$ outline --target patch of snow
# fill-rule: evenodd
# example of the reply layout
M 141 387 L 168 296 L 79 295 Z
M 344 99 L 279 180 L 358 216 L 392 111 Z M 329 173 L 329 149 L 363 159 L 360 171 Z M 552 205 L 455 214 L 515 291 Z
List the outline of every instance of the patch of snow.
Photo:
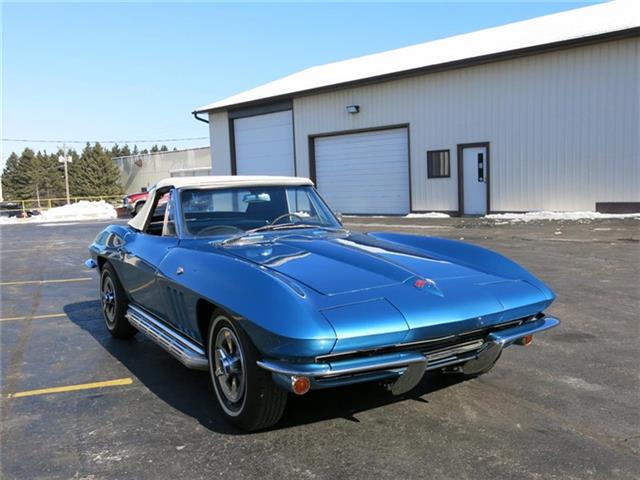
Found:
M 80 201 L 75 203 L 53 208 L 43 211 L 41 215 L 35 215 L 29 218 L 0 217 L 0 223 L 7 224 L 38 223 L 67 222 L 73 221 L 92 220 L 113 219 L 117 218 L 117 213 L 114 207 L 110 204 L 104 201 Z
M 516 213 L 490 214 L 484 217 L 488 219 L 504 220 L 508 220 L 512 222 L 525 222 L 545 220 L 552 220 L 556 221 L 561 220 L 575 221 L 580 220 L 621 219 L 628 218 L 640 218 L 640 213 L 628 214 L 606 214 L 595 212 L 564 212 L 542 211 L 536 211 L 538 212 Z
M 450 215 L 440 212 L 427 212 L 425 213 L 411 213 L 405 216 L 405 218 L 450 218 Z

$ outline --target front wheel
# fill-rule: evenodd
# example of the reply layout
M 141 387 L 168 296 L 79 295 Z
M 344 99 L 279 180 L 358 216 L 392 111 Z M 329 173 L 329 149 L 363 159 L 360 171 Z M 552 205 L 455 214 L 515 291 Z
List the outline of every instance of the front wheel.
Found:
M 271 426 L 278 422 L 284 412 L 288 394 L 274 383 L 269 373 L 257 366 L 258 352 L 246 334 L 225 314 L 217 312 L 212 317 L 208 334 L 208 346 L 209 369 L 216 397 L 225 417 L 243 430 L 252 431 L 263 429 Z
M 106 326 L 111 335 L 117 338 L 132 338 L 138 331 L 131 325 L 126 317 L 126 312 L 128 303 L 125 292 L 111 264 L 105 263 L 101 271 L 100 282 L 100 293 L 101 307 Z

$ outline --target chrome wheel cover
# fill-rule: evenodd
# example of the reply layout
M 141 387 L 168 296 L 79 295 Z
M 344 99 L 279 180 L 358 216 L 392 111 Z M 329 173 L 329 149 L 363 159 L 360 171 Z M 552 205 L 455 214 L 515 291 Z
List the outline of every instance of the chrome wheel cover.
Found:
M 217 384 L 227 407 L 233 409 L 233 407 L 242 402 L 244 397 L 246 382 L 246 375 L 244 357 L 240 343 L 234 331 L 230 328 L 223 326 L 217 333 L 213 347 L 214 351 L 214 380 Z
M 115 323 L 116 309 L 116 296 L 113 281 L 109 275 L 105 275 L 102 282 L 101 293 L 101 304 L 105 319 L 108 325 L 111 326 Z

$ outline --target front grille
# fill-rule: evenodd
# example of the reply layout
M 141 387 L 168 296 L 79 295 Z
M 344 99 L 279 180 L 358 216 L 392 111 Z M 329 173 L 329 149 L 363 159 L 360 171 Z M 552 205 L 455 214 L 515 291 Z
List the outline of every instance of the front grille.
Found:
M 464 346 L 477 345 L 477 348 L 466 351 L 471 351 L 479 349 L 484 342 L 484 340 L 489 333 L 520 325 L 529 320 L 536 318 L 535 316 L 529 316 L 490 327 L 454 335 L 432 339 L 372 349 L 331 354 L 324 355 L 316 357 L 316 361 L 322 363 L 353 359 L 365 358 L 377 355 L 407 351 L 416 351 L 426 355 L 432 360 L 448 357 L 456 354 L 457 349 L 464 349 Z

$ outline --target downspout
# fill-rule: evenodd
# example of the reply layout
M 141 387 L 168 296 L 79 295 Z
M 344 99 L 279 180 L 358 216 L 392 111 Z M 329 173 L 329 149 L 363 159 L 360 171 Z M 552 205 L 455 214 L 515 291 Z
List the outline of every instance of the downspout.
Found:
M 192 113 L 195 119 L 205 123 L 209 124 L 209 120 L 200 117 L 199 118 L 198 113 L 201 113 L 197 111 L 193 111 Z
M 208 123 L 210 123 L 208 119 L 202 118 L 198 116 L 198 113 L 201 113 L 196 110 L 197 111 L 192 111 L 192 113 L 195 119 L 204 123 L 210 124 Z M 213 165 L 212 160 L 210 157 L 211 167 L 211 173 L 213 173 Z M 210 141 L 211 143 L 211 138 Z M 210 154 L 211 156 L 211 151 Z

